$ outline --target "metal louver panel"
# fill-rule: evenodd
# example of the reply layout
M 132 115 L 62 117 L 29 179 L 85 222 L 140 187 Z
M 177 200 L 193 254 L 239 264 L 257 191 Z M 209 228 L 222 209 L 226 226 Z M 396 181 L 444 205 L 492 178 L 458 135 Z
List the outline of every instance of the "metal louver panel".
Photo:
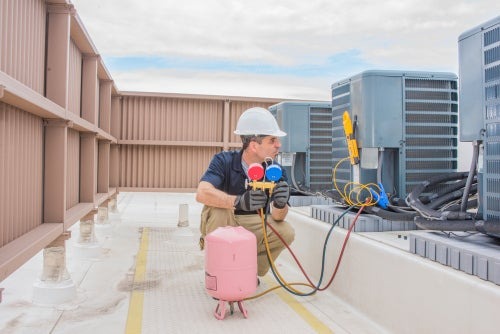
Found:
M 310 189 L 321 190 L 325 190 L 332 189 L 332 137 L 332 112 L 331 108 L 322 108 L 310 107 L 309 122 L 310 140 L 309 153 Z
M 343 113 L 346 111 L 351 112 L 350 96 L 350 84 L 347 82 L 346 84 L 336 87 L 332 91 L 332 168 L 336 168 L 335 179 L 338 188 L 342 190 L 347 183 L 351 182 L 351 166 L 348 160 L 339 164 L 340 160 L 341 160 L 349 155 L 343 126 Z
M 484 81 L 485 103 L 485 145 L 484 178 L 485 182 L 484 187 L 484 215 L 486 220 L 496 220 L 500 219 L 500 21 L 495 27 L 484 32 L 484 45 L 483 49 L 484 55 L 483 59 Z
M 440 80 L 425 78 L 406 78 L 404 82 L 404 127 L 403 132 L 405 145 L 402 153 L 404 164 L 400 165 L 402 182 L 405 186 L 406 195 L 419 183 L 428 179 L 431 175 L 444 174 L 455 171 L 457 167 L 458 96 L 456 80 Z

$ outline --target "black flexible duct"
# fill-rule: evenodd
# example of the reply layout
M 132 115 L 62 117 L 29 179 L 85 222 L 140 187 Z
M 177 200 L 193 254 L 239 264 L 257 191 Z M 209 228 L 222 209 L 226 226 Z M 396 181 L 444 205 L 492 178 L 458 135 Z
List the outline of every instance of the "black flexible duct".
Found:
M 478 204 L 478 199 L 476 198 L 469 198 L 469 199 L 467 203 L 467 209 L 473 208 L 477 208 Z M 455 204 L 453 204 L 448 207 L 447 208 L 448 211 L 460 211 L 461 209 L 461 204 L 457 203 Z M 481 219 L 476 215 L 475 219 Z
M 440 220 L 461 220 L 472 219 L 472 214 L 467 212 L 439 211 L 429 208 L 420 201 L 419 197 L 424 191 L 428 187 L 441 183 L 456 180 L 462 180 L 468 177 L 469 172 L 460 172 L 456 173 L 435 176 L 428 180 L 421 183 L 414 188 L 407 197 L 406 201 L 408 205 L 420 213 L 423 217 L 429 217 Z
M 444 204 L 448 202 L 452 201 L 456 199 L 463 198 L 463 194 L 466 192 L 464 188 L 463 189 L 457 190 L 454 191 L 438 198 L 425 206 L 430 209 L 436 209 L 440 207 Z M 470 188 L 468 192 L 470 194 L 475 194 L 477 191 L 477 184 L 473 184 Z M 468 195 L 465 199 L 464 210 L 462 210 L 462 206 L 461 204 L 460 211 L 465 212 L 465 210 L 467 203 L 467 201 Z
M 398 197 L 391 197 L 390 200 L 390 202 L 394 205 L 402 207 L 407 206 L 405 199 Z
M 440 188 L 437 191 L 429 195 L 425 195 L 419 196 L 420 201 L 425 204 L 427 204 L 436 199 L 456 190 L 461 189 L 466 185 L 467 180 L 463 179 L 446 185 L 436 184 L 434 186 L 430 186 L 426 188 L 426 192 L 431 192 L 434 190 L 431 188 Z
M 418 216 L 417 212 L 412 213 L 392 212 L 394 211 L 385 210 L 381 208 L 373 206 L 367 206 L 364 210 L 365 212 L 376 215 L 384 219 L 386 219 L 396 221 L 413 221 L 416 216 Z
M 468 220 L 456 220 L 450 221 L 442 220 L 429 220 L 422 217 L 416 217 L 415 222 L 418 227 L 422 229 L 429 230 L 452 231 L 478 231 L 482 233 L 489 234 L 495 234 L 500 233 L 500 221 Z

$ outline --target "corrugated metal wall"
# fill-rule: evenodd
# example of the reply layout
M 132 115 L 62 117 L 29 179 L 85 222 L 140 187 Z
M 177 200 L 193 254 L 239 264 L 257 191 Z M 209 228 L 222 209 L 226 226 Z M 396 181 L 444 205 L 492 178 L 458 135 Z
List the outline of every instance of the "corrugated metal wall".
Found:
M 69 68 L 69 74 L 68 97 L 68 110 L 76 115 L 80 116 L 81 102 L 81 93 L 82 71 L 82 55 L 80 51 L 72 39 L 70 45 Z
M 239 137 L 233 134 L 238 119 L 245 109 L 257 106 L 266 108 L 278 101 L 274 100 L 256 99 L 247 98 L 243 101 L 226 97 L 202 96 L 164 96 L 141 94 L 140 96 L 128 93 L 122 100 L 121 119 L 121 134 L 118 141 L 120 145 L 120 168 L 119 187 L 128 190 L 142 190 L 146 189 L 192 191 L 196 188 L 200 178 L 214 154 L 224 149 L 233 149 L 241 146 Z
M 97 142 L 116 143 L 116 138 L 109 134 L 109 130 L 99 129 L 98 124 L 81 118 L 82 84 L 82 54 L 88 55 L 96 60 L 93 72 L 87 75 L 87 87 L 89 91 L 99 91 L 99 81 L 108 81 L 108 90 L 99 95 L 88 94 L 87 100 L 94 99 L 97 107 L 103 98 L 111 102 L 111 95 L 117 93 L 109 75 L 97 53 L 71 3 L 64 0 L 45 1 L 41 0 L 0 0 L 0 282 L 25 261 L 56 239 L 70 226 L 114 194 L 116 189 L 104 183 L 105 194 L 91 193 L 97 183 L 97 175 L 100 171 L 109 169 L 109 158 L 97 166 Z M 85 156 L 81 156 L 81 138 L 83 132 L 92 139 L 85 143 Z M 96 115 L 110 120 L 111 110 L 95 110 Z M 86 201 L 81 203 L 81 183 L 89 185 L 84 193 Z M 113 165 L 117 167 L 118 159 L 115 153 Z M 82 177 L 81 166 L 85 167 L 86 174 Z
M 43 126 L 42 119 L 4 103 L 0 102 L 0 213 L 0 247 L 1 247 L 33 229 L 41 223 L 42 215 L 42 200 Z
M 196 188 L 200 177 L 211 158 L 218 150 L 214 148 L 190 147 L 158 146 L 138 145 L 120 145 L 120 187 L 139 188 L 149 188 L 178 189 Z
M 36 0 L 26 0 L 22 1 L 14 0 L 0 0 L 1 25 L 0 34 L 0 70 L 14 78 L 42 95 L 44 91 L 45 36 L 46 26 L 46 5 L 44 1 Z
M 169 98 L 134 96 L 123 97 L 121 115 L 122 119 L 120 140 L 149 140 L 172 141 L 204 141 L 213 142 L 222 140 L 222 133 L 223 101 L 213 100 L 198 100 L 179 98 Z
M 202 146 L 222 142 L 224 101 L 220 100 L 214 100 L 137 96 L 127 96 L 122 99 L 121 126 L 121 135 L 120 140 L 131 144 L 121 145 L 120 154 L 120 171 L 119 186 L 129 188 L 190 189 L 196 188 L 199 177 L 216 148 Z
M 67 156 L 67 163 L 66 186 L 66 208 L 67 210 L 73 207 L 79 203 L 79 194 L 80 186 L 79 188 L 80 176 L 80 133 L 72 129 L 68 129 Z

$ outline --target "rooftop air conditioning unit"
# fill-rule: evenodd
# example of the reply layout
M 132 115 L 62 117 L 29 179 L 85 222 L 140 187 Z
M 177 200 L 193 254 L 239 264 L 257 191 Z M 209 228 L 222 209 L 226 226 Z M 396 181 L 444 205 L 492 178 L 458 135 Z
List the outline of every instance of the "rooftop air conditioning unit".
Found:
M 297 190 L 304 190 L 318 192 L 332 189 L 332 111 L 330 102 L 305 102 L 297 101 L 293 102 L 282 102 L 268 108 L 275 117 L 281 129 L 288 134 L 282 138 L 282 145 L 279 160 L 289 176 L 289 180 Z
M 500 221 L 500 16 L 463 33 L 458 37 L 459 55 L 460 93 L 460 141 L 483 141 L 484 147 L 484 153 L 481 149 L 478 160 L 479 210 L 485 220 Z
M 372 69 L 333 84 L 332 89 L 333 144 L 332 149 L 337 187 L 342 191 L 345 185 L 352 182 L 364 184 L 381 182 L 386 192 L 393 196 L 404 198 L 419 183 L 435 175 L 453 172 L 457 170 L 457 136 L 458 118 L 457 75 L 449 73 L 386 71 Z M 349 155 L 343 125 L 343 115 L 345 111 L 349 113 L 360 155 L 360 163 L 354 166 L 347 160 L 339 162 Z

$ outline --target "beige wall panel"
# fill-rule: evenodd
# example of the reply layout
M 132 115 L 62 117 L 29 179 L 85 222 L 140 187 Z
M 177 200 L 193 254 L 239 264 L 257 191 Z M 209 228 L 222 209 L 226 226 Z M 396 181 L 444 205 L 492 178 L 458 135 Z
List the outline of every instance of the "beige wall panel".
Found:
M 120 145 L 120 187 L 170 188 L 196 188 L 199 180 L 201 176 L 206 169 L 212 157 L 219 149 L 207 147 L 183 147 L 161 146 L 127 145 Z
M 70 47 L 69 67 L 68 98 L 68 107 L 69 111 L 79 116 L 81 115 L 81 93 L 82 71 L 82 55 L 79 49 L 75 44 L 73 40 L 71 40 Z
M 40 225 L 42 221 L 42 199 L 43 127 L 42 119 L 21 110 L 0 102 L 0 238 L 0 247 L 19 237 Z
M 236 129 L 236 125 L 239 118 L 242 113 L 247 109 L 254 107 L 260 107 L 267 108 L 273 104 L 269 104 L 271 103 L 244 101 L 232 101 L 230 105 L 230 118 L 229 125 L 230 137 L 229 142 L 241 142 L 239 137 L 232 132 Z
M 112 96 L 111 105 L 110 131 L 111 135 L 117 139 L 119 139 L 121 134 L 121 120 L 122 116 L 121 109 L 121 102 L 122 98 L 118 96 Z
M 110 142 L 106 141 L 98 141 L 98 157 L 97 180 L 97 193 L 109 193 L 109 182 L 110 160 Z
M 123 98 L 122 105 L 122 130 L 120 139 L 127 140 L 154 140 L 177 141 L 222 141 L 222 134 L 223 100 L 208 100 L 177 98 L 147 97 L 140 97 L 128 96 Z
M 79 199 L 80 167 L 80 133 L 77 131 L 68 128 L 67 160 L 66 190 L 66 210 L 71 208 L 79 203 Z
M 115 188 L 119 186 L 119 177 L 120 173 L 119 158 L 119 145 L 115 145 L 111 144 L 110 147 L 110 160 L 109 181 L 109 186 L 113 188 Z
M 99 103 L 99 122 L 98 126 L 103 130 L 108 133 L 110 133 L 111 110 L 112 106 L 112 88 L 113 82 L 109 80 L 100 80 Z
M 24 84 L 40 94 L 44 94 L 45 50 L 46 10 L 45 1 L 39 0 L 0 0 L 0 71 L 2 71 Z
M 93 124 L 98 124 L 98 113 L 99 91 L 97 74 L 98 68 L 98 56 L 91 56 L 87 55 L 83 58 L 82 65 L 82 96 L 81 117 Z

